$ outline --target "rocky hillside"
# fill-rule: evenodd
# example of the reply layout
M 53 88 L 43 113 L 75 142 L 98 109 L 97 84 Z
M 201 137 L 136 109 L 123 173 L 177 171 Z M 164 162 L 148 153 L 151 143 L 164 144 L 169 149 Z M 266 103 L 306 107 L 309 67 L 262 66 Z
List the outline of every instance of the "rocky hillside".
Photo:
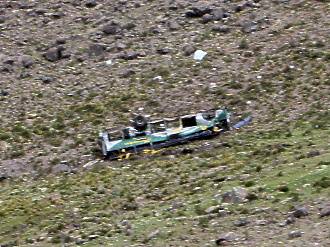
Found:
M 330 77 L 330 6 L 328 1 L 289 0 L 219 1 L 175 0 L 136 0 L 132 1 L 88 0 L 11 1 L 1 0 L 0 5 L 0 230 L 0 246 L 73 246 L 79 244 L 87 246 L 210 246 L 234 243 L 239 246 L 327 246 L 329 242 L 329 214 L 330 145 L 329 141 Z M 95 140 L 100 129 L 125 125 L 135 112 L 141 112 L 155 117 L 179 115 L 217 106 L 227 106 L 237 118 L 249 114 L 254 115 L 254 124 L 238 132 L 231 132 L 212 140 L 195 142 L 185 147 L 169 149 L 155 155 L 142 155 L 131 160 L 113 162 L 101 160 Z M 202 50 L 208 53 L 202 61 L 193 60 L 195 50 Z

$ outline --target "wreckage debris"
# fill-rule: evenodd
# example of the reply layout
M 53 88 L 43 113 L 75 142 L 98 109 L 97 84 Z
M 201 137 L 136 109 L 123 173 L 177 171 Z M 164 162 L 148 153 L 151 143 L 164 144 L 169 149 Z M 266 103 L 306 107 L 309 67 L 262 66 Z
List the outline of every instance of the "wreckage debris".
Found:
M 107 130 L 100 133 L 99 138 L 99 143 L 103 156 L 110 159 L 126 159 L 130 158 L 132 154 L 142 153 L 149 154 L 154 154 L 158 152 L 157 150 L 171 146 L 184 144 L 197 139 L 203 139 L 215 136 L 223 132 L 232 129 L 229 125 L 230 121 L 230 114 L 227 109 L 218 109 L 206 112 L 202 112 L 192 115 L 187 115 L 174 118 L 167 118 L 153 121 L 146 117 L 141 115 L 136 116 L 132 121 L 132 126 L 124 128 L 120 130 Z M 233 129 L 238 129 L 250 123 L 252 118 L 248 117 L 232 126 Z M 181 152 L 184 154 L 192 153 L 193 150 L 188 148 Z

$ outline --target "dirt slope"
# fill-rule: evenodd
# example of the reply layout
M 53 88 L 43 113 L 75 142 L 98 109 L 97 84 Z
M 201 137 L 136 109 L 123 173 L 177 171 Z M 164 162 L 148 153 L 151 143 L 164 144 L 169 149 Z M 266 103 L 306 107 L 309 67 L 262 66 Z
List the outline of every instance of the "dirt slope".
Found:
M 329 235 L 326 230 L 330 223 L 327 217 L 319 218 L 318 213 L 327 206 L 329 195 L 329 144 L 330 62 L 330 6 L 328 1 L 287 0 L 229 1 L 143 1 L 73 0 L 29 1 L 4 1 L 0 1 L 0 145 L 1 210 L 0 246 L 22 245 L 41 246 L 57 244 L 64 241 L 69 245 L 80 244 L 126 246 L 170 246 L 212 246 L 221 233 L 232 232 L 238 236 L 229 238 L 239 246 L 277 246 L 282 244 L 288 246 L 327 246 Z M 188 148 L 194 153 L 181 156 L 182 149 L 164 150 L 171 155 L 144 156 L 122 162 L 101 161 L 95 141 L 98 131 L 107 127 L 126 125 L 133 112 L 142 112 L 156 117 L 177 115 L 220 106 L 227 106 L 237 118 L 252 113 L 255 120 L 251 126 L 238 133 L 230 132 L 220 139 L 193 143 Z M 258 199 L 240 204 L 226 204 L 216 196 L 237 186 L 241 186 L 256 194 Z M 310 213 L 291 225 L 281 226 L 292 206 L 305 205 Z M 204 212 L 209 206 L 218 206 L 231 213 L 220 219 Z M 242 231 L 232 223 L 240 217 L 246 213 L 249 222 Z M 193 52 L 198 49 L 208 53 L 200 63 L 193 60 Z M 288 231 L 296 229 L 305 233 L 300 237 L 288 239 Z M 214 169 L 214 178 L 202 177 L 210 168 Z M 264 215 L 254 214 L 254 208 L 267 208 Z M 127 234 L 125 223 L 132 220 L 132 232 Z M 100 208 L 88 206 L 96 200 L 101 204 Z M 174 212 L 168 207 L 184 203 Z M 265 219 L 274 223 L 264 224 L 257 221 Z M 39 222 L 39 218 L 48 218 L 46 222 Z M 275 182 L 267 178 L 279 177 Z M 132 206 L 127 211 L 125 202 Z M 125 183 L 126 176 L 133 181 Z M 96 166 L 91 172 L 85 169 Z M 80 188 L 80 180 L 86 185 Z

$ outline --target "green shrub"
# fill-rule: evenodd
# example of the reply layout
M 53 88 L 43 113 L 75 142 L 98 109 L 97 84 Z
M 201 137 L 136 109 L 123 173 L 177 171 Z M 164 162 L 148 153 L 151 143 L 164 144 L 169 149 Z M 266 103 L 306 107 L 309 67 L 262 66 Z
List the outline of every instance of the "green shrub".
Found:
M 249 180 L 251 181 L 248 181 L 244 182 L 244 186 L 247 187 L 251 187 L 255 185 L 255 181 Z
M 199 218 L 198 224 L 199 226 L 204 228 L 208 226 L 209 225 L 209 221 L 210 219 L 206 217 L 203 217 Z
M 289 187 L 286 185 L 280 185 L 280 187 L 279 185 L 277 189 L 282 192 L 288 192 L 289 191 Z
M 247 39 L 246 40 L 245 38 L 241 40 L 238 47 L 240 49 L 247 49 L 249 47 Z
M 314 183 L 313 185 L 314 187 L 325 188 L 329 188 L 330 186 L 330 177 L 325 176 L 323 177 L 319 180 Z
M 256 165 L 256 172 L 260 172 L 262 170 L 262 166 L 258 165 L 257 167 Z
M 5 141 L 10 139 L 11 137 L 11 136 L 9 133 L 5 133 L 0 131 L 0 140 Z
M 12 132 L 22 137 L 27 139 L 31 138 L 32 135 L 30 131 L 24 126 L 20 124 L 16 124 L 12 129 Z

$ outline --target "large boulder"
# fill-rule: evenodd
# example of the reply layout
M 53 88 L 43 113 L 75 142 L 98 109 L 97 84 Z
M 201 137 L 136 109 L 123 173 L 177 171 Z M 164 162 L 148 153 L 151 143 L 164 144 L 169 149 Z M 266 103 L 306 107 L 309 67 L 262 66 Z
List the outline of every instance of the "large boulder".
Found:
M 212 206 L 206 209 L 205 212 L 205 213 L 210 214 L 219 213 L 220 210 L 223 210 L 223 207 L 220 205 L 215 205 L 217 206 Z
M 201 22 L 204 23 L 204 24 L 209 22 L 213 20 L 213 16 L 210 14 L 206 14 L 202 16 L 202 18 Z
M 53 47 L 47 50 L 43 55 L 45 59 L 51 62 L 55 62 L 63 58 L 63 54 L 64 48 L 61 46 L 57 46 L 59 47 Z
M 212 18 L 213 16 L 213 20 L 218 21 L 223 19 L 224 18 L 228 17 L 229 15 L 224 9 L 220 8 L 215 8 L 217 9 L 213 9 L 211 12 Z
M 320 217 L 323 217 L 330 216 L 330 205 L 327 206 L 321 209 L 320 213 Z
M 111 21 L 113 22 L 110 22 L 104 25 L 101 30 L 102 30 L 103 33 L 107 35 L 114 35 L 120 33 L 121 29 L 120 25 L 118 23 Z
M 189 45 L 185 45 L 182 50 L 183 50 L 183 54 L 186 56 L 189 56 L 193 54 L 196 50 L 196 49 L 193 45 L 187 44 Z
M 0 173 L 0 182 L 1 182 L 9 178 L 9 176 L 5 173 Z
M 158 48 L 156 51 L 158 54 L 163 55 L 169 54 L 171 51 L 169 48 L 165 47 L 160 47 L 162 48 Z
M 33 66 L 34 64 L 34 60 L 31 56 L 27 55 L 23 55 L 19 57 L 18 60 L 19 64 L 25 68 L 29 68 Z
M 212 29 L 213 32 L 224 33 L 229 33 L 230 31 L 230 27 L 226 25 L 221 25 L 217 24 L 213 26 Z
M 231 242 L 239 238 L 238 237 L 234 232 L 229 232 L 224 234 L 223 234 L 218 237 L 215 241 L 215 244 L 219 246 L 224 246 L 228 244 L 228 242 Z
M 301 207 L 295 207 L 294 211 L 292 212 L 292 216 L 297 217 L 295 218 L 300 218 L 308 215 L 309 213 L 307 208 L 303 206 Z
M 168 23 L 168 27 L 170 31 L 175 31 L 180 29 L 181 27 L 179 23 L 175 21 L 171 21 Z
M 95 0 L 86 0 L 85 5 L 87 8 L 92 8 L 97 6 L 97 1 Z
M 8 96 L 9 94 L 9 92 L 1 89 L 0 92 L 0 96 Z
M 257 23 L 253 21 L 246 21 L 248 22 L 241 23 L 241 31 L 244 33 L 252 33 L 258 31 L 259 29 L 258 23 Z
M 231 190 L 232 191 L 225 192 L 222 196 L 222 201 L 226 203 L 242 203 L 246 201 L 247 201 L 248 193 L 248 191 L 244 188 L 240 187 L 236 187 Z
M 139 54 L 138 52 L 132 51 L 127 51 L 120 53 L 118 56 L 118 58 L 126 60 L 132 60 L 138 58 Z
M 291 239 L 297 238 L 302 236 L 303 234 L 304 233 L 298 230 L 294 230 L 296 231 L 292 231 L 288 233 L 288 238 Z
M 14 65 L 15 61 L 15 58 L 13 57 L 2 54 L 0 54 L 0 63 L 10 65 Z
M 211 13 L 212 9 L 209 5 L 204 4 L 202 5 L 194 6 L 185 13 L 185 16 L 188 18 L 195 18 L 202 17 L 203 15 Z
M 237 220 L 234 222 L 234 225 L 237 227 L 242 227 L 248 225 L 250 223 L 248 219 L 244 218 L 241 218 Z
M 55 81 L 55 78 L 50 76 L 44 75 L 41 76 L 37 79 L 41 80 L 44 84 L 49 84 Z
M 14 66 L 13 66 L 16 60 L 14 57 L 7 56 L 2 54 L 0 54 L 0 72 L 6 72 L 10 73 L 14 71 Z

